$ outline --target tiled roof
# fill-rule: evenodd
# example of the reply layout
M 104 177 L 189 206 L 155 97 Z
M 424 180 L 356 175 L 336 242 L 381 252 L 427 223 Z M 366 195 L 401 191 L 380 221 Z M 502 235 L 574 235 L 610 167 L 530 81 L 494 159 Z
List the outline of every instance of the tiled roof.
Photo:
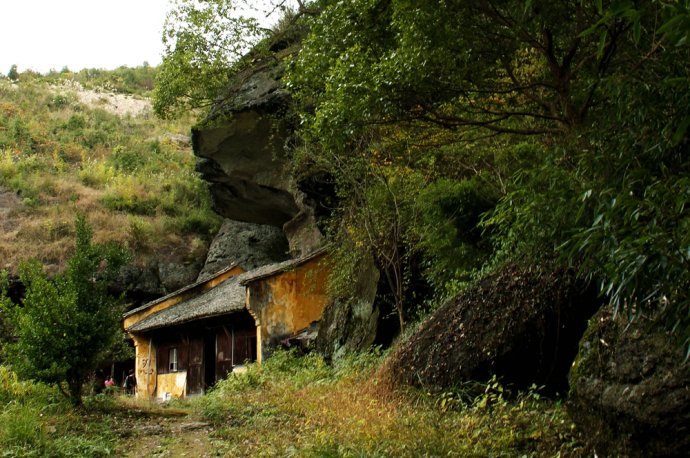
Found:
M 185 292 L 189 291 L 205 283 L 210 281 L 227 272 L 238 265 L 234 263 L 229 266 L 215 273 L 213 276 L 186 286 L 166 295 L 127 312 L 123 315 L 125 318 L 132 315 L 147 309 L 153 306 Z
M 232 277 L 192 298 L 182 301 L 158 312 L 154 313 L 130 326 L 125 331 L 132 332 L 144 332 L 206 318 L 233 313 L 244 309 L 246 305 L 246 284 L 287 271 L 324 253 L 327 249 L 323 248 L 301 258 L 263 266 L 248 272 Z M 177 295 L 190 290 L 205 282 L 199 282 L 181 289 L 164 297 L 148 303 L 127 313 L 125 317 L 129 316 Z M 215 275 L 217 276 L 235 266 L 234 265 Z
M 193 298 L 181 302 L 159 312 L 155 313 L 132 325 L 126 330 L 130 332 L 143 332 L 169 326 L 181 324 L 192 321 L 236 312 L 245 309 L 245 287 L 239 284 L 238 280 L 239 276 L 235 276 Z
M 286 261 L 280 263 L 263 266 L 248 272 L 244 273 L 239 276 L 239 281 L 242 285 L 246 285 L 254 281 L 269 277 L 290 270 L 295 267 L 315 258 L 326 252 L 327 248 L 324 247 L 300 258 Z

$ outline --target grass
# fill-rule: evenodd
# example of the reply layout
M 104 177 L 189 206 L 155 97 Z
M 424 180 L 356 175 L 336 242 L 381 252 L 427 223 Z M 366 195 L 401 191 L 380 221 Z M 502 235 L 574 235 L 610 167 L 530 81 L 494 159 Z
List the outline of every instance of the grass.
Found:
M 159 404 L 127 397 L 98 395 L 87 398 L 84 411 L 74 411 L 50 388 L 17 380 L 8 369 L 0 367 L 0 402 L 4 406 L 0 423 L 0 445 L 5 451 L 3 456 L 96 456 L 117 455 L 200 456 L 396 457 L 443 456 L 480 457 L 577 457 L 586 455 L 562 406 L 557 402 L 543 398 L 534 390 L 507 400 L 498 381 L 491 381 L 473 398 L 463 396 L 461 392 L 431 393 L 414 390 L 393 390 L 377 374 L 384 355 L 375 353 L 352 356 L 331 366 L 314 354 L 299 359 L 289 352 L 278 352 L 262 366 L 250 365 L 247 371 L 221 382 L 209 393 L 202 397 Z M 195 421 L 200 429 L 186 430 L 181 426 Z M 3 375 L 8 382 L 2 385 Z
M 49 86 L 56 78 L 69 76 L 70 72 L 20 79 L 19 85 L 0 78 L 0 191 L 15 193 L 11 207 L 3 209 L 0 237 L 1 268 L 14 269 L 22 261 L 33 257 L 59 271 L 72 246 L 70 228 L 78 212 L 84 213 L 93 227 L 98 242 L 115 241 L 137 250 L 136 263 L 144 264 L 156 253 L 168 253 L 170 258 L 162 261 L 189 261 L 200 252 L 199 245 L 207 246 L 221 219 L 210 209 L 210 198 L 205 184 L 194 171 L 194 158 L 189 145 L 182 145 L 172 139 L 179 135 L 188 136 L 193 119 L 191 115 L 178 121 L 162 121 L 145 114 L 138 116 L 113 114 L 99 107 L 84 105 L 68 88 L 57 92 Z M 151 68 L 119 69 L 113 73 L 116 81 L 149 81 Z M 93 78 L 92 82 L 108 80 L 108 74 L 83 72 L 73 77 Z M 140 93 L 139 89 L 132 84 L 127 93 Z
M 316 355 L 298 361 L 289 354 L 278 354 L 262 367 L 250 366 L 248 372 L 223 382 L 212 392 L 195 403 L 200 415 L 216 425 L 215 436 L 223 442 L 227 454 L 243 456 L 336 456 L 340 457 L 379 456 L 477 456 L 580 456 L 582 451 L 573 432 L 572 425 L 559 403 L 541 398 L 536 391 L 522 394 L 511 400 L 504 399 L 500 385 L 496 380 L 487 385 L 481 395 L 470 400 L 446 393 L 429 393 L 411 390 L 397 391 L 392 389 L 376 375 L 382 358 L 369 355 L 352 358 L 330 368 Z

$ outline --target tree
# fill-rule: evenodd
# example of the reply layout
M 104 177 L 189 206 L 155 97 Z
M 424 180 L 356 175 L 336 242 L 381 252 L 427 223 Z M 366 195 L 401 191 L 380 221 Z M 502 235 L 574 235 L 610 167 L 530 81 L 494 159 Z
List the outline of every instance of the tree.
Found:
M 413 233 L 406 218 L 387 218 L 404 199 L 404 189 L 386 185 L 410 169 L 423 175 L 422 188 L 443 180 L 467 180 L 477 176 L 497 192 L 485 204 L 467 206 L 483 209 L 485 234 L 492 235 L 496 249 L 490 265 L 517 258 L 536 264 L 545 256 L 560 255 L 562 262 L 580 265 L 583 274 L 601 280 L 602 290 L 619 308 L 634 312 L 664 308 L 670 325 L 690 336 L 688 222 L 690 166 L 687 160 L 690 98 L 688 79 L 690 56 L 690 3 L 686 0 L 549 1 L 545 0 L 444 0 L 421 2 L 406 0 L 320 0 L 304 6 L 321 12 L 305 19 L 309 31 L 283 80 L 291 94 L 299 124 L 296 170 L 305 173 L 314 163 L 324 167 L 336 182 L 342 211 L 333 213 L 349 223 L 331 227 L 368 229 L 367 220 L 375 223 L 368 235 Z M 390 240 L 403 238 L 377 237 L 358 238 L 375 257 L 379 245 L 392 254 Z M 441 250 L 422 242 L 421 248 L 433 259 Z M 438 186 L 440 191 L 452 193 L 454 186 Z M 358 207 L 373 204 L 372 212 Z
M 76 251 L 68 262 L 65 272 L 49 279 L 37 262 L 27 262 L 20 266 L 20 279 L 26 287 L 26 294 L 21 304 L 12 304 L 5 298 L 2 303 L 3 310 L 7 315 L 11 330 L 16 339 L 4 345 L 3 350 L 9 364 L 20 376 L 57 385 L 76 407 L 82 404 L 82 390 L 85 382 L 120 338 L 119 322 L 122 310 L 121 301 L 108 293 L 107 286 L 127 259 L 127 255 L 121 247 L 111 244 L 92 244 L 92 231 L 83 216 L 76 219 Z
M 262 3 L 263 9 L 258 9 L 255 2 L 248 0 L 176 0 L 165 21 L 162 39 L 164 46 L 163 60 L 159 67 L 153 97 L 153 107 L 157 115 L 164 118 L 174 117 L 183 110 L 198 108 L 208 109 L 221 94 L 230 77 L 242 68 L 243 63 L 252 64 L 241 59 L 251 50 L 258 54 L 258 46 L 263 40 L 280 34 L 286 18 L 292 23 L 304 14 L 317 14 L 301 0 L 270 0 Z M 266 28 L 261 23 L 276 19 L 280 13 L 283 19 L 272 28 Z
M 13 82 L 18 80 L 19 76 L 18 70 L 16 64 L 13 64 L 8 72 L 7 77 Z

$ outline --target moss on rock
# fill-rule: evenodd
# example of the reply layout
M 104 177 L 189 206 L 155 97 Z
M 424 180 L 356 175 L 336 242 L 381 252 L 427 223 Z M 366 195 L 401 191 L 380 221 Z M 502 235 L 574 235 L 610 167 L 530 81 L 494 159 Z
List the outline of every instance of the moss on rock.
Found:
M 534 383 L 561 392 L 566 389 L 568 371 L 577 351 L 577 346 L 587 321 L 597 306 L 596 290 L 578 280 L 571 270 L 546 265 L 529 268 L 509 265 L 463 292 L 440 308 L 423 323 L 415 334 L 396 349 L 388 362 L 387 369 L 397 383 L 421 386 L 450 387 L 469 380 L 485 381 L 495 374 L 505 383 L 524 389 Z
M 690 446 L 690 363 L 684 359 L 682 347 L 671 333 L 657 326 L 653 316 L 641 316 L 630 322 L 626 316 L 616 315 L 607 307 L 598 312 L 590 321 L 589 327 L 582 339 L 578 356 L 570 372 L 571 389 L 568 404 L 568 411 L 590 445 L 599 455 L 636 457 L 657 456 L 684 456 Z

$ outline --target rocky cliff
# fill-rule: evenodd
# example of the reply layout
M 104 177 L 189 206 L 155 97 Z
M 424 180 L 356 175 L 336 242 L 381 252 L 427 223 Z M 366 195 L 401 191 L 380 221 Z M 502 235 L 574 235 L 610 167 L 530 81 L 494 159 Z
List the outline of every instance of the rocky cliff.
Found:
M 211 248 L 200 279 L 233 262 L 237 262 L 247 269 L 270 263 L 303 256 L 315 251 L 324 244 L 324 238 L 317 224 L 317 203 L 324 193 L 333 191 L 313 184 L 319 179 L 299 182 L 290 174 L 290 143 L 295 129 L 289 115 L 291 99 L 282 82 L 285 66 L 284 61 L 291 57 L 290 41 L 283 41 L 267 55 L 253 59 L 248 67 L 233 77 L 206 119 L 194 128 L 192 133 L 193 149 L 197 159 L 197 169 L 208 183 L 215 211 L 227 219 Z M 327 357 L 370 347 L 377 333 L 378 310 L 373 306 L 379 274 L 373 264 L 362 268 L 360 278 L 354 279 L 359 295 L 348 302 L 335 301 L 327 306 L 315 337 L 315 346 Z
M 197 169 L 209 183 L 215 211 L 225 218 L 250 223 L 275 226 L 283 230 L 287 238 L 291 255 L 297 257 L 311 252 L 322 244 L 323 238 L 316 224 L 314 205 L 306 194 L 302 192 L 288 170 L 288 159 L 285 147 L 293 130 L 286 115 L 289 109 L 290 95 L 283 89 L 281 81 L 284 71 L 283 54 L 260 59 L 234 77 L 207 118 L 192 130 L 194 152 L 198 158 Z

